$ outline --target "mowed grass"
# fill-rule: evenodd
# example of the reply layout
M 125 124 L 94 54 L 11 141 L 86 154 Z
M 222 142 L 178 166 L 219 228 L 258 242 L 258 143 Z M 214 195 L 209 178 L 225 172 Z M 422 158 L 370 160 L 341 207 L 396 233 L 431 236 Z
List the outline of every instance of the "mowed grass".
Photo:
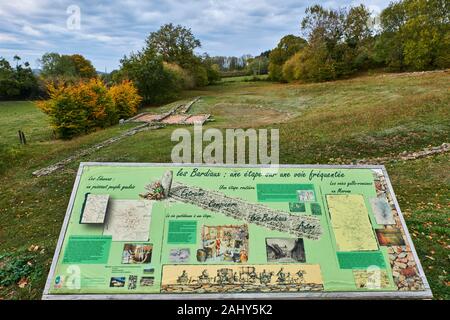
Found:
M 328 163 L 338 158 L 344 161 L 416 150 L 450 141 L 449 87 L 450 79 L 448 72 L 434 73 L 366 76 L 348 80 L 317 84 L 280 84 L 263 81 L 251 82 L 229 82 L 186 93 L 180 100 L 164 106 L 143 110 L 158 113 L 198 96 L 203 98 L 191 108 L 191 113 L 211 113 L 216 121 L 208 123 L 205 127 L 228 128 L 280 128 L 280 162 L 285 163 Z M 32 299 L 40 298 L 69 198 L 78 165 L 78 161 L 47 177 L 36 178 L 31 175 L 32 171 L 53 163 L 91 145 L 124 131 L 134 125 L 116 126 L 68 141 L 55 140 L 46 117 L 30 102 L 0 103 L 0 144 L 7 152 L 2 154 L 4 165 L 0 175 L 0 269 L 24 254 L 31 245 L 40 247 L 34 254 L 33 266 L 27 276 L 28 282 L 22 289 L 16 284 L 0 287 L 0 296 L 7 299 Z M 446 154 L 418 160 L 390 163 L 387 168 L 435 297 L 439 299 L 449 299 L 449 233 L 450 156 Z M 170 138 L 175 125 L 163 129 L 141 132 L 79 160 L 82 161 L 163 162 L 171 162 L 170 153 L 175 143 Z M 19 146 L 17 135 L 19 128 L 26 133 L 29 143 L 25 146 Z M 1 259 L 8 252 L 12 257 Z
M 120 126 L 116 126 L 94 132 L 88 135 L 75 138 L 71 140 L 64 140 L 56 139 L 47 116 L 36 107 L 34 102 L 26 101 L 28 102 L 0 102 L 0 150 L 1 154 L 0 161 L 0 173 L 5 176 L 12 175 L 19 175 L 26 172 L 22 170 L 16 170 L 25 167 L 33 171 L 43 166 L 63 159 L 76 151 L 101 141 L 126 130 L 137 124 L 127 124 Z M 27 141 L 27 145 L 20 145 L 18 134 L 19 130 L 23 131 Z

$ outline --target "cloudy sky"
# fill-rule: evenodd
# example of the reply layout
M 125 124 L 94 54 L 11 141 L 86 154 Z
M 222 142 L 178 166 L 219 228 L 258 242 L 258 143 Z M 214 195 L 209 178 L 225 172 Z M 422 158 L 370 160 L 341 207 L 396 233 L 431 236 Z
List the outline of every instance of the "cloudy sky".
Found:
M 11 61 L 13 56 L 17 54 L 24 60 L 29 61 L 33 68 L 38 68 L 37 60 L 44 52 L 55 52 L 67 54 L 79 53 L 90 59 L 98 71 L 110 71 L 118 67 L 120 58 L 124 55 L 142 48 L 145 39 L 149 33 L 158 29 L 162 24 L 171 22 L 189 27 L 202 42 L 202 47 L 198 52 L 207 52 L 211 55 L 237 55 L 249 54 L 256 55 L 263 51 L 273 48 L 281 37 L 287 34 L 300 35 L 300 20 L 304 14 L 305 8 L 315 3 L 321 3 L 326 7 L 336 7 L 364 3 L 375 13 L 387 6 L 390 0 L 356 1 L 347 0 L 337 1 L 286 0 L 114 0 L 107 1 L 45 0 L 0 0 L 0 55 Z

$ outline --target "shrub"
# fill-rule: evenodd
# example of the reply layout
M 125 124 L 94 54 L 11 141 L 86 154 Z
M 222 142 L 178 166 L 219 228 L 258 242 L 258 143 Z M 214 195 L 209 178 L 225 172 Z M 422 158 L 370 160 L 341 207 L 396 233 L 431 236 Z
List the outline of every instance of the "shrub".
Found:
M 70 138 L 76 135 L 87 133 L 99 128 L 105 127 L 118 121 L 118 119 L 112 97 L 105 85 L 98 79 L 92 79 L 87 82 L 79 82 L 78 84 L 60 85 L 49 84 L 48 88 L 50 99 L 46 101 L 38 102 L 37 105 L 41 110 L 50 116 L 51 122 L 54 129 L 61 138 Z
M 138 93 L 137 89 L 132 82 L 128 80 L 124 80 L 123 82 L 117 85 L 112 86 L 109 90 L 115 109 L 116 114 L 119 119 L 125 119 L 130 117 L 137 113 L 137 110 L 142 100 Z
M 149 50 L 136 54 L 132 54 L 128 57 L 124 57 L 121 61 L 121 68 L 113 77 L 115 82 L 121 81 L 127 79 L 131 80 L 137 87 L 139 94 L 143 98 L 143 102 L 149 104 L 157 104 L 166 102 L 175 99 L 179 94 L 181 90 L 180 80 L 174 72 L 165 68 L 161 57 L 157 56 L 154 51 Z
M 268 68 L 269 72 L 269 76 L 270 80 L 284 82 L 285 80 L 283 79 L 282 72 L 282 67 L 283 65 L 272 63 L 270 63 Z
M 303 38 L 292 35 L 287 35 L 281 39 L 276 48 L 271 51 L 269 55 L 269 66 L 268 64 L 269 77 L 271 80 L 278 81 L 286 81 L 286 79 L 283 79 L 283 66 L 285 62 L 297 52 L 303 49 L 307 45 L 307 41 Z
M 289 82 L 295 80 L 299 80 L 300 78 L 301 59 L 302 51 L 300 51 L 287 60 L 283 66 L 282 71 L 282 78 Z
M 85 82 L 79 82 L 75 84 L 62 84 L 56 85 L 52 83 L 48 84 L 49 100 L 37 102 L 38 107 L 44 112 L 50 116 L 52 125 L 59 137 L 67 139 L 77 135 L 90 132 L 98 128 L 102 128 L 117 123 L 119 118 L 128 118 L 135 114 L 142 99 L 137 89 L 131 81 L 127 80 L 108 89 L 100 79 L 96 78 Z
M 307 82 L 315 82 L 326 81 L 336 79 L 336 67 L 338 66 L 334 60 L 329 57 L 324 46 L 319 45 L 314 47 L 314 51 L 310 46 L 298 52 L 288 60 L 287 60 L 282 69 L 282 78 L 286 81 L 301 80 Z
M 199 63 L 194 63 L 189 69 L 195 80 L 196 87 L 202 87 L 207 86 L 209 82 L 208 79 L 208 73 L 205 67 Z
M 220 69 L 218 65 L 217 64 L 213 64 L 211 65 L 207 65 L 205 66 L 207 73 L 208 83 L 211 84 L 215 83 L 221 80 L 220 71 Z
M 165 70 L 172 73 L 177 78 L 180 83 L 180 86 L 184 89 L 191 89 L 195 88 L 195 80 L 192 74 L 187 70 L 181 67 L 177 64 L 175 63 L 171 63 L 163 62 Z

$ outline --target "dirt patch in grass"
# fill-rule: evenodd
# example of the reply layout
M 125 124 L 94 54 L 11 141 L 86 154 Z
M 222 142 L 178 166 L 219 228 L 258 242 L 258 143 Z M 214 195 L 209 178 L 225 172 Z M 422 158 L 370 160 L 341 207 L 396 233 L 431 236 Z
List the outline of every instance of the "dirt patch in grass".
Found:
M 161 121 L 164 123 L 167 124 L 174 124 L 181 123 L 189 116 L 185 115 L 171 115 Z

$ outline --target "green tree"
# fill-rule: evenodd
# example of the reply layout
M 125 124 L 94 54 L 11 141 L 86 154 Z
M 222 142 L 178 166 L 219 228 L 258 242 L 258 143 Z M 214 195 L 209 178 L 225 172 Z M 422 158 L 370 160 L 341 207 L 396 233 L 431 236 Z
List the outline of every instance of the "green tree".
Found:
M 97 77 L 97 73 L 91 62 L 79 54 L 69 55 L 61 55 L 57 53 L 45 53 L 39 61 L 42 69 L 41 76 L 46 79 L 68 81 L 82 79 L 88 79 Z
M 161 26 L 159 30 L 150 34 L 146 41 L 146 47 L 143 51 L 150 51 L 154 53 L 164 61 L 170 64 L 176 64 L 182 68 L 189 71 L 195 81 L 195 85 L 200 87 L 208 84 L 208 69 L 202 64 L 202 59 L 194 54 L 194 49 L 201 47 L 201 42 L 197 39 L 195 37 L 190 29 L 179 25 L 176 26 L 171 23 Z
M 211 84 L 221 80 L 220 72 L 220 68 L 213 58 L 212 58 L 206 53 L 204 53 L 201 58 L 201 60 L 202 64 L 206 71 L 208 84 Z
M 407 67 L 414 70 L 424 70 L 450 66 L 449 56 L 450 54 L 450 43 L 449 39 L 450 25 L 450 3 L 445 0 L 410 0 L 405 2 L 407 17 L 402 33 L 404 40 L 404 61 Z
M 265 56 L 258 56 L 248 62 L 247 68 L 248 68 L 250 74 L 256 75 L 263 74 L 267 74 L 269 71 L 268 66 L 269 68 L 269 58 Z
M 14 69 L 7 60 L 1 57 L 0 58 L 0 100 L 19 99 L 27 99 L 36 97 L 39 93 L 39 89 L 38 82 L 30 67 L 29 63 L 20 64 L 21 58 L 15 55 L 13 60 L 17 63 Z
M 405 0 L 403 1 L 393 2 L 385 9 L 381 12 L 381 23 L 382 31 L 376 42 L 376 56 L 378 60 L 384 62 L 390 69 L 397 70 L 423 70 L 439 68 L 448 68 L 450 64 L 450 5 L 448 1 L 444 0 Z
M 75 54 L 70 56 L 70 58 L 72 61 L 75 67 L 75 71 L 77 75 L 78 76 L 82 78 L 93 78 L 97 77 L 97 73 L 91 62 L 79 54 Z
M 14 70 L 6 59 L 2 58 L 0 60 L 0 99 L 4 100 L 19 96 L 20 94 L 20 90 L 19 85 L 15 79 Z
M 114 76 L 114 81 L 117 83 L 123 80 L 132 80 L 138 90 L 139 94 L 143 99 L 144 103 L 152 104 L 165 102 L 172 99 L 176 98 L 181 89 L 181 85 L 180 81 L 173 72 L 164 68 L 163 60 L 161 56 L 156 54 L 156 52 L 147 48 L 147 50 L 137 53 L 133 53 L 128 57 L 124 57 L 121 61 L 121 68 Z
M 59 78 L 63 78 L 67 79 L 76 77 L 76 71 L 75 66 L 71 60 L 68 55 L 61 55 L 57 53 L 46 53 L 40 58 L 39 62 L 41 66 L 41 76 L 46 79 L 52 78 L 54 79 Z
M 299 55 L 293 56 L 282 70 L 285 77 L 309 81 L 327 81 L 350 75 L 358 70 L 366 69 L 373 64 L 371 54 L 373 43 L 372 31 L 370 22 L 371 16 L 369 10 L 363 5 L 352 7 L 348 9 L 326 9 L 319 5 L 315 5 L 306 9 L 306 14 L 301 23 L 302 32 L 308 37 L 308 43 Z
M 195 38 L 191 30 L 180 25 L 175 26 L 171 23 L 161 26 L 159 30 L 150 34 L 146 41 L 147 48 L 155 52 L 156 54 L 161 56 L 164 61 L 171 63 L 176 63 L 185 68 L 189 68 L 192 64 L 193 60 L 195 60 L 194 50 L 199 47 L 201 47 L 201 42 Z

